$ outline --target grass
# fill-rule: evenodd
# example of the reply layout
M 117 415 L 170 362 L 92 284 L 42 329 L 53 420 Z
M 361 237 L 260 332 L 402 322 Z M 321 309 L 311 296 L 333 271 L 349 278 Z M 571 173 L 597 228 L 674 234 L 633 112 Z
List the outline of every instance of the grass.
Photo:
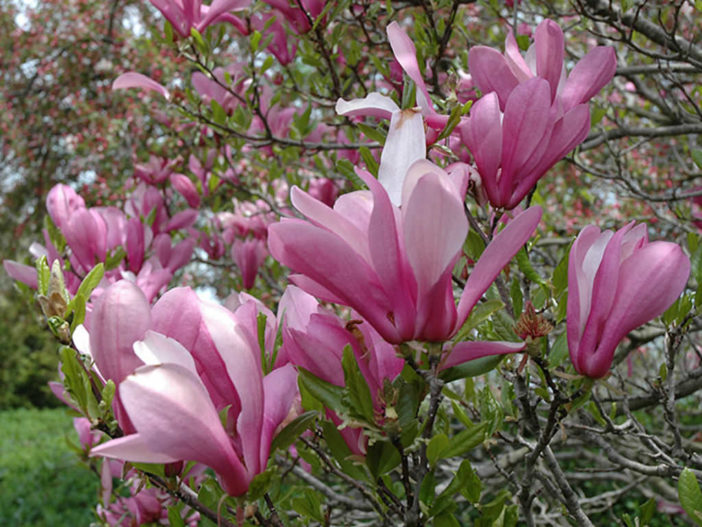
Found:
M 93 512 L 98 497 L 98 478 L 87 469 L 67 444 L 67 438 L 77 444 L 78 440 L 72 425 L 72 418 L 66 415 L 65 409 L 20 409 L 0 412 L 0 526 L 75 527 L 87 526 L 96 519 Z

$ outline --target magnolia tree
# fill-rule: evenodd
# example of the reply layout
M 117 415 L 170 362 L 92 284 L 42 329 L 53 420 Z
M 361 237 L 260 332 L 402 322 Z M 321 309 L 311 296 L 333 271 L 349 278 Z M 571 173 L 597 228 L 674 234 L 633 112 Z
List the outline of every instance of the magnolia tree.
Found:
M 51 390 L 73 410 L 85 460 L 101 474 L 102 488 L 96 516 L 107 525 L 467 525 L 648 525 L 673 512 L 684 522 L 702 524 L 701 461 L 698 448 L 702 245 L 699 240 L 699 169 L 702 159 L 695 135 L 702 130 L 699 79 L 702 53 L 695 40 L 700 13 L 690 1 L 645 5 L 596 1 L 499 3 L 450 0 L 395 2 L 289 0 L 150 0 L 161 19 L 150 31 L 153 45 L 172 60 L 168 76 L 137 69 L 117 76 L 111 85 L 114 98 L 126 89 L 150 108 L 149 131 L 134 151 L 133 172 L 116 193 L 100 203 L 62 183 L 47 193 L 44 237 L 29 248 L 35 265 L 5 259 L 5 269 L 25 290 L 32 289 L 51 332 L 60 342 L 60 379 Z

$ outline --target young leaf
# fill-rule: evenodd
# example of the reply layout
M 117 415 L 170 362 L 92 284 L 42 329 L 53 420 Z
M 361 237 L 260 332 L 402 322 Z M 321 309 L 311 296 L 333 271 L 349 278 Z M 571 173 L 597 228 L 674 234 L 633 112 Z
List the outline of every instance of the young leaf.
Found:
M 689 516 L 691 520 L 695 522 L 698 526 L 702 526 L 702 493 L 697 480 L 693 472 L 686 467 L 680 474 L 678 482 L 678 492 L 680 504 Z
M 302 433 L 313 425 L 318 413 L 315 411 L 309 411 L 300 415 L 292 421 L 279 432 L 271 443 L 270 451 L 273 452 L 277 449 L 286 450 Z

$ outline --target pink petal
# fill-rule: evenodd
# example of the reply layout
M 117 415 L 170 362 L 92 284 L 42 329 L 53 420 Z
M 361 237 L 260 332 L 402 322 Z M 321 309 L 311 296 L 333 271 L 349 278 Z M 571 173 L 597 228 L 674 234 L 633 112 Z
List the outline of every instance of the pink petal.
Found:
M 555 99 L 563 67 L 564 55 L 564 38 L 563 33 L 559 25 L 552 20 L 546 19 L 537 26 L 534 36 L 534 41 L 536 56 L 536 74 L 540 77 L 548 81 L 550 86 L 551 100 Z
M 617 63 L 616 54 L 613 47 L 605 46 L 598 46 L 592 50 L 579 61 L 570 73 L 560 95 L 565 111 L 579 104 L 587 102 L 599 92 L 601 88 L 611 81 L 616 71 Z
M 462 247 L 468 232 L 468 222 L 464 212 L 462 203 L 455 194 L 447 174 L 441 170 L 437 172 L 430 166 L 416 184 L 402 211 L 405 249 L 419 287 L 419 295 L 431 288 L 452 264 Z M 420 169 L 432 163 L 419 160 L 412 168 Z
M 548 83 L 539 78 L 535 78 L 519 85 L 511 94 L 506 104 L 502 128 L 503 132 L 502 173 L 499 184 L 502 202 L 506 203 L 510 201 L 513 188 L 513 181 L 515 177 L 519 177 L 520 170 L 539 146 L 543 145 L 544 138 L 552 124 L 551 104 Z
M 111 379 L 117 384 L 143 363 L 134 353 L 133 345 L 137 340 L 142 340 L 151 323 L 150 307 L 142 291 L 134 284 L 126 280 L 120 280 L 105 290 L 95 303 L 90 320 L 90 347 L 94 360 L 105 379 Z
M 263 414 L 263 391 L 262 376 L 257 351 L 251 350 L 246 336 L 238 324 L 232 322 L 231 313 L 221 306 L 202 302 L 201 310 L 204 322 L 216 348 L 225 365 L 226 373 L 236 390 L 242 405 L 236 425 L 236 429 L 240 438 L 242 455 L 249 473 L 253 475 L 263 470 L 259 462 L 260 442 Z
M 293 365 L 289 364 L 274 370 L 263 379 L 263 385 L 265 402 L 263 427 L 260 439 L 260 464 L 262 471 L 267 464 L 271 443 L 278 427 L 288 416 L 292 406 L 298 393 L 297 378 L 298 374 Z
M 399 110 L 398 106 L 391 98 L 382 95 L 376 92 L 372 92 L 362 99 L 355 99 L 348 101 L 342 99 L 338 99 L 335 107 L 337 114 L 347 116 L 369 116 L 383 118 L 390 118 L 394 112 Z
M 491 92 L 495 92 L 499 99 L 501 109 L 504 109 L 510 94 L 519 83 L 517 79 L 503 56 L 495 49 L 484 46 L 473 46 L 469 52 L 469 68 L 472 79 L 482 92 L 485 95 Z
M 498 98 L 495 93 L 489 93 L 475 103 L 467 120 L 461 127 L 461 133 L 463 140 L 473 155 L 485 189 L 492 203 L 499 203 L 500 195 L 498 188 L 497 174 L 502 161 L 502 146 L 503 142 L 502 115 L 500 111 Z
M 206 13 L 204 17 L 197 25 L 197 29 L 201 32 L 211 24 L 217 22 L 219 17 L 231 11 L 237 11 L 245 9 L 251 4 L 251 0 L 215 0 L 208 6 L 201 6 L 206 8 Z
M 25 284 L 31 288 L 36 290 L 38 286 L 36 269 L 33 267 L 15 262 L 10 260 L 3 260 L 3 266 L 8 275 L 15 280 L 16 280 Z
M 109 441 L 91 449 L 90 453 L 90 457 L 103 457 L 139 463 L 169 463 L 178 461 L 181 459 L 157 451 L 155 452 L 150 449 L 143 436 L 137 433 L 115 439 Z
M 189 460 L 198 461 L 212 468 L 219 475 L 225 489 L 229 494 L 240 495 L 246 491 L 251 477 L 240 461 L 229 438 L 222 427 L 219 416 L 202 385 L 194 374 L 178 365 L 165 364 L 154 366 L 144 366 L 124 381 L 119 388 L 119 393 L 131 419 L 148 449 L 165 455 L 177 460 Z
M 155 91 L 167 99 L 169 99 L 169 92 L 165 87 L 152 79 L 142 74 L 135 72 L 128 72 L 121 75 L 113 81 L 112 88 L 114 90 L 118 89 L 139 88 L 149 91 Z
M 474 306 L 482 295 L 490 286 L 503 269 L 531 236 L 539 223 L 543 210 L 537 206 L 533 206 L 518 215 L 490 242 L 478 261 L 467 281 L 462 295 L 458 305 L 458 314 L 457 327 L 461 326 Z
M 387 26 L 387 31 L 388 39 L 395 57 L 406 73 L 415 83 L 424 100 L 422 102 L 418 92 L 418 102 L 420 107 L 426 112 L 433 112 L 433 106 L 417 61 L 416 53 L 416 49 L 412 41 L 398 24 L 394 21 Z
M 457 343 L 447 355 L 441 364 L 439 369 L 443 370 L 469 361 L 488 356 L 521 352 L 527 345 L 523 342 L 479 341 L 466 341 Z
M 386 190 L 391 201 L 395 206 L 400 206 L 403 184 L 407 171 L 414 161 L 426 158 L 426 138 L 424 128 L 424 122 L 421 114 L 411 109 L 394 112 L 392 116 L 390 126 L 386 140 L 380 159 L 380 164 L 378 172 L 378 179 Z

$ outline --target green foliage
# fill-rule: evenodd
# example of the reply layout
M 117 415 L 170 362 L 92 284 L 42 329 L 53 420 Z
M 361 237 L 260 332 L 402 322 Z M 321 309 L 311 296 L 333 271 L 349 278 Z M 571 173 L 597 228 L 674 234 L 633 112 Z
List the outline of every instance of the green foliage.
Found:
M 79 462 L 66 443 L 66 438 L 75 443 L 77 438 L 69 418 L 64 410 L 18 410 L 0 412 L 0 505 L 0 525 L 15 526 L 26 525 L 36 527 L 64 527 L 84 526 L 95 520 L 93 509 L 97 497 L 98 478 Z

